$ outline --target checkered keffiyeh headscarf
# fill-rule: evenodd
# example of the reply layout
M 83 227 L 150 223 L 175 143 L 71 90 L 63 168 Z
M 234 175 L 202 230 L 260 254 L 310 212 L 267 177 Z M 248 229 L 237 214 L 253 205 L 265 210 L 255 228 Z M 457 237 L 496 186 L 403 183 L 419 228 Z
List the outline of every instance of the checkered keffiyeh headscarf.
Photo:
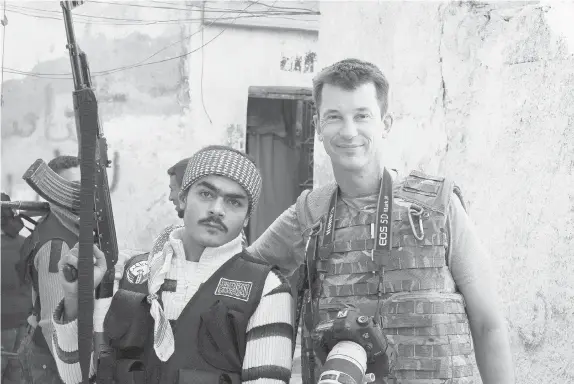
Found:
M 250 217 L 257 205 L 260 196 L 262 181 L 260 173 L 254 163 L 247 158 L 241 153 L 229 147 L 221 146 L 210 146 L 201 150 L 191 157 L 185 172 L 182 184 L 181 191 L 187 191 L 187 189 L 202 177 L 213 175 L 225 176 L 240 184 L 247 193 L 249 204 L 247 217 Z

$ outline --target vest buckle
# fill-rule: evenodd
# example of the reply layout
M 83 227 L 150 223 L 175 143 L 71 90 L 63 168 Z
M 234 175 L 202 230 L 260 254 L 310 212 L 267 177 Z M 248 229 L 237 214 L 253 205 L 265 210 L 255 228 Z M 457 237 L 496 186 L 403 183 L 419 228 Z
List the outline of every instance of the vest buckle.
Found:
M 423 215 L 424 209 L 416 204 L 411 203 L 408 209 L 408 215 L 409 221 L 414 237 L 419 241 L 423 240 L 425 235 L 421 217 Z M 414 217 L 418 221 L 420 234 L 417 233 L 414 222 Z

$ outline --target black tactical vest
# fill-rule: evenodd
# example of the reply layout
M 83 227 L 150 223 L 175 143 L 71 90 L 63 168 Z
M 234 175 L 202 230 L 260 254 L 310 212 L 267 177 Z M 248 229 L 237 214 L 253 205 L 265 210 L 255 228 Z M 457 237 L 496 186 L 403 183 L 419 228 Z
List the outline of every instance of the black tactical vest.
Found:
M 393 184 L 392 219 L 392 239 L 390 252 L 374 253 L 376 238 L 376 211 L 352 211 L 340 200 L 336 205 L 336 212 L 330 225 L 325 213 L 329 212 L 330 197 L 336 192 L 336 186 L 331 185 L 311 191 L 307 199 L 314 202 L 312 220 L 320 219 L 325 230 L 317 233 L 318 241 L 317 252 L 307 255 L 313 260 L 312 271 L 313 302 L 317 310 L 317 319 L 312 318 L 312 312 L 306 309 L 307 328 L 311 330 L 318 319 L 331 319 L 346 305 L 353 305 L 365 314 L 377 316 L 389 343 L 398 353 L 391 374 L 379 370 L 381 364 L 368 366 L 366 371 L 376 373 L 376 383 L 397 384 L 401 383 L 438 384 L 469 383 L 473 375 L 471 335 L 463 297 L 458 291 L 447 264 L 448 232 L 447 214 L 453 192 L 458 195 L 459 191 L 452 181 L 413 171 L 403 180 Z M 301 356 L 308 377 L 313 375 L 308 369 L 314 358 L 309 350 Z M 325 233 L 331 227 L 333 231 L 333 241 L 329 243 Z M 307 346 L 310 341 L 302 341 Z
M 153 348 L 153 320 L 146 298 L 148 292 L 147 279 L 141 275 L 147 271 L 147 254 L 133 257 L 126 265 L 119 289 L 113 299 L 104 323 L 104 331 L 113 349 L 100 355 L 97 383 L 135 384 L 145 383 L 162 384 L 167 383 L 190 384 L 194 383 L 217 384 L 222 383 L 241 384 L 241 373 L 246 344 L 246 333 L 248 322 L 260 302 L 265 280 L 272 267 L 260 263 L 244 252 L 233 257 L 221 266 L 198 290 L 188 303 L 177 320 L 170 321 L 175 339 L 175 351 L 167 362 L 160 362 Z M 177 291 L 177 281 L 166 279 L 160 291 Z

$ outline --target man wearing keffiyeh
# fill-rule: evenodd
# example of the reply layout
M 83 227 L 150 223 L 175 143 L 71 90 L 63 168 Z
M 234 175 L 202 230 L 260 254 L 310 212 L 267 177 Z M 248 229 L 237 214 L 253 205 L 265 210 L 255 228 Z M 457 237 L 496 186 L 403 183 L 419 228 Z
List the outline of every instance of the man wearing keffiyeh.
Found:
M 184 211 L 180 208 L 179 203 L 179 193 L 181 189 L 186 168 L 190 158 L 186 158 L 181 160 L 168 169 L 167 172 L 169 176 L 169 187 L 170 191 L 168 199 L 174 204 L 177 213 L 179 218 L 182 219 L 184 215 Z M 245 248 L 247 245 L 247 240 L 245 234 L 243 229 L 241 233 L 242 239 L 242 243 Z
M 96 299 L 94 317 L 94 332 L 103 332 L 113 350 L 100 352 L 92 360 L 91 374 L 100 383 L 231 383 L 289 383 L 293 343 L 293 321 L 291 289 L 286 279 L 275 269 L 254 260 L 243 250 L 240 232 L 257 206 L 261 188 L 261 176 L 254 163 L 241 152 L 225 146 L 208 146 L 192 156 L 186 169 L 179 197 L 179 206 L 184 212 L 184 225 L 168 227 L 156 240 L 150 253 L 129 258 L 121 255 L 116 268 L 115 294 L 112 299 Z M 77 247 L 73 248 L 59 263 L 62 286 L 66 294 L 53 316 L 55 330 L 53 344 L 61 377 L 66 384 L 81 383 L 77 341 L 77 283 L 67 283 L 61 271 L 65 264 L 77 266 Z M 107 269 L 104 254 L 94 246 L 94 282 L 98 285 Z

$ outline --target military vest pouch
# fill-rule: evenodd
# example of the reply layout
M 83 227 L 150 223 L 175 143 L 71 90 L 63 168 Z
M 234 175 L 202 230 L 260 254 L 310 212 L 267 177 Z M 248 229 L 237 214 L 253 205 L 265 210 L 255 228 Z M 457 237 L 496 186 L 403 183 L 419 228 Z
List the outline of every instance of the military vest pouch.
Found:
M 128 359 L 120 359 L 116 361 L 115 374 L 115 384 L 139 384 L 145 382 L 145 377 L 143 364 L 140 360 Z
M 180 369 L 178 377 L 177 384 L 241 384 L 241 379 L 239 374 L 225 373 L 215 372 L 211 372 L 199 370 L 187 369 Z
M 245 329 L 246 329 L 248 320 L 244 314 L 227 306 L 226 304 L 219 300 L 205 312 L 200 315 L 201 319 L 198 331 L 198 349 L 200 354 L 208 364 L 218 369 L 229 372 L 241 372 L 246 340 Z
M 150 330 L 153 326 L 153 319 L 150 313 L 150 306 L 146 299 L 147 294 L 121 289 L 119 289 L 112 298 L 111 304 L 104 321 L 104 330 L 111 347 L 123 349 L 143 348 Z

